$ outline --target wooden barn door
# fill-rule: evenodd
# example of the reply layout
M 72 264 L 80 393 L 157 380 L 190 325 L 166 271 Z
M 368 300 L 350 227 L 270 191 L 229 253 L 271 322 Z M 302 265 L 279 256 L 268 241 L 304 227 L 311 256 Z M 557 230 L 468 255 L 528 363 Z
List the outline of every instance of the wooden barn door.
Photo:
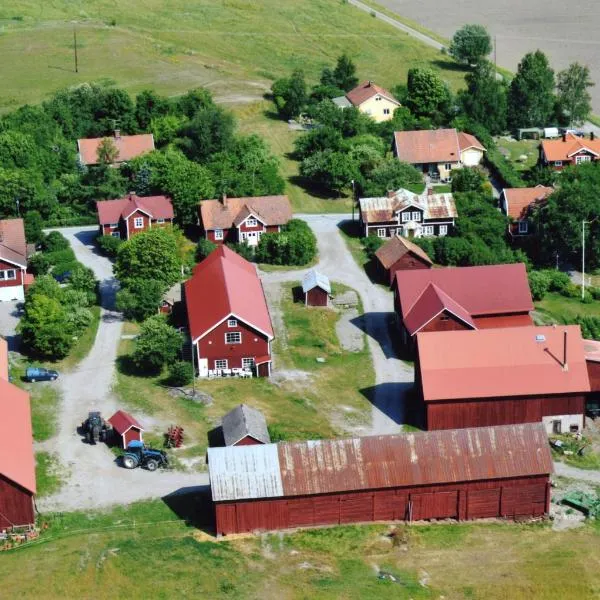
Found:
M 501 489 L 497 489 L 477 490 L 469 491 L 467 497 L 467 519 L 473 519 L 493 517 L 498 517 L 500 514 Z
M 412 521 L 423 520 L 451 518 L 457 518 L 458 514 L 458 491 L 445 492 L 410 494 L 409 516 Z

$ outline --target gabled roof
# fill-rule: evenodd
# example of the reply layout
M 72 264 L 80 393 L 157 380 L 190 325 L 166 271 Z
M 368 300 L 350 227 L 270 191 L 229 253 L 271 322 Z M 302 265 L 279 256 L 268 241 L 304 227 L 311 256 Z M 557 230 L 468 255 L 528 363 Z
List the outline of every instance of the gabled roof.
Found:
M 543 423 L 523 424 L 362 437 L 350 439 L 336 439 L 208 449 L 208 463 L 212 497 L 215 502 L 264 498 L 289 497 L 380 489 L 547 475 L 553 472 L 553 463 Z
M 34 458 L 30 403 L 29 394 L 8 381 L 8 351 L 7 342 L 0 337 L 0 474 L 34 494 L 36 493 L 35 463 Z
M 237 226 L 241 225 L 248 217 L 252 216 L 264 224 L 262 219 L 259 214 L 257 210 L 253 210 L 246 205 L 245 205 L 239 212 L 234 220 L 233 225 Z
M 584 352 L 586 361 L 593 362 L 600 362 L 600 341 L 585 339 L 583 340 L 584 348 Z
M 486 149 L 479 141 L 475 136 L 464 132 L 458 132 L 458 140 L 460 151 L 462 152 L 468 149 L 475 148 L 485 153 Z
M 397 213 L 414 206 L 423 212 L 423 219 L 457 218 L 457 211 L 452 193 L 433 194 L 426 191 L 420 195 L 401 188 L 385 197 L 360 198 L 359 203 L 362 221 L 366 223 L 379 223 L 397 220 Z
M 9 219 L 5 220 L 0 220 L 0 259 L 24 268 L 27 268 L 27 245 L 25 235 L 23 219 Z
M 113 142 L 118 151 L 118 154 L 115 162 L 123 162 L 128 161 L 147 152 L 155 150 L 153 134 L 138 134 L 140 135 L 110 136 L 105 136 Z M 98 149 L 104 138 L 77 139 L 79 153 L 83 164 L 90 165 L 98 164 Z
M 270 443 L 270 438 L 265 417 L 260 411 L 244 404 L 240 404 L 233 409 L 222 418 L 222 426 L 224 441 L 226 446 L 230 446 L 234 445 L 244 438 L 249 436 L 264 444 Z
M 170 198 L 163 196 L 140 197 L 134 194 L 131 194 L 121 199 L 100 201 L 96 203 L 97 207 L 98 217 L 100 225 L 105 225 L 118 223 L 121 218 L 125 219 L 138 210 L 146 214 L 153 219 L 163 219 L 172 220 L 174 215 L 173 208 Z
M 360 84 L 349 92 L 345 96 L 350 103 L 355 106 L 358 107 L 371 98 L 379 95 L 400 106 L 400 102 L 387 90 L 377 85 L 370 81 L 367 81 Z
M 588 151 L 596 156 L 600 155 L 600 139 L 583 139 L 571 133 L 567 133 L 564 137 L 564 142 L 562 137 L 554 140 L 542 140 L 541 144 L 544 155 L 547 161 L 569 161 L 576 154 L 583 151 Z
M 292 209 L 288 197 L 284 195 L 277 196 L 246 197 L 238 198 L 225 198 L 221 200 L 202 200 L 199 208 L 202 224 L 205 230 L 228 229 L 241 222 L 237 218 L 241 213 L 245 215 L 242 220 L 252 213 L 256 215 L 266 226 L 285 225 L 292 217 Z
M 144 429 L 136 419 L 128 413 L 122 410 L 119 410 L 113 415 L 108 419 L 109 423 L 113 426 L 114 430 L 120 435 L 122 435 L 126 432 L 133 427 L 137 428 L 141 431 L 144 431 Z
M 388 269 L 406 254 L 409 253 L 417 257 L 431 266 L 433 263 L 424 250 L 406 238 L 396 235 L 384 244 L 376 251 L 375 255 L 384 268 Z
M 309 270 L 303 278 L 302 287 L 304 294 L 313 288 L 318 287 L 325 291 L 329 294 L 331 294 L 331 288 L 329 279 L 324 275 L 320 273 L 313 269 Z
M 402 312 L 402 318 L 411 336 L 435 316 L 435 303 L 423 302 L 416 304 L 427 287 L 433 284 L 461 307 L 473 318 L 485 315 L 523 313 L 533 310 L 533 306 L 525 266 L 520 263 L 516 264 L 465 267 L 451 267 L 436 269 L 402 270 L 396 272 L 395 282 Z M 418 310 L 412 314 L 409 329 L 406 319 L 415 306 Z
M 591 391 L 585 359 L 580 326 L 523 327 L 422 333 L 416 334 L 423 395 L 425 401 L 432 401 L 503 397 L 585 393 Z M 565 333 L 566 337 L 566 362 L 564 353 Z
M 202 337 L 225 319 L 232 315 L 264 335 L 269 339 L 273 339 L 273 329 L 261 282 L 253 265 L 225 246 L 219 246 L 205 259 L 193 268 L 193 277 L 184 283 L 189 326 L 193 342 Z
M 507 215 L 515 219 L 522 219 L 527 217 L 530 207 L 545 200 L 555 190 L 551 187 L 539 185 L 538 186 L 526 188 L 507 188 L 503 189 L 503 193 L 506 200 L 507 210 Z

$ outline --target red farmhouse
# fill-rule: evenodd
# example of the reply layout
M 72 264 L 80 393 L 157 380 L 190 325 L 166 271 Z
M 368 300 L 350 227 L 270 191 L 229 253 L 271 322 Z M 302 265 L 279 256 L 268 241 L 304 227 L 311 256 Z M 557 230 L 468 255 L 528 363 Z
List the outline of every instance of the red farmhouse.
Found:
M 217 535 L 255 531 L 390 520 L 415 521 L 446 518 L 466 520 L 490 517 L 512 518 L 541 516 L 548 513 L 550 496 L 549 474 L 554 471 L 546 435 L 541 423 L 450 431 L 424 432 L 334 440 L 324 440 L 208 449 L 209 478 L 215 509 Z
M 509 226 L 509 233 L 512 237 L 532 235 L 533 229 L 530 217 L 533 210 L 545 203 L 548 197 L 554 190 L 552 187 L 539 185 L 531 188 L 504 188 L 500 197 L 500 205 L 505 214 L 512 220 Z
M 104 139 L 110 139 L 113 143 L 117 150 L 117 156 L 114 164 L 126 162 L 155 149 L 153 134 L 148 134 L 128 135 L 122 136 L 119 130 L 115 130 L 113 137 L 80 139 L 77 140 L 80 162 L 84 165 L 91 166 L 99 163 L 98 150 L 101 144 Z
M 410 345 L 414 335 L 421 332 L 524 326 L 532 324 L 530 312 L 534 309 L 524 264 L 501 265 L 418 270 L 402 270 L 396 272 L 395 287 L 395 308 L 404 344 Z
M 119 436 L 119 440 L 123 448 L 127 448 L 130 441 L 143 441 L 143 428 L 135 418 L 125 411 L 119 410 L 113 416 L 108 419 L 113 428 L 115 433 Z
M 571 133 L 564 134 L 561 139 L 553 140 L 542 140 L 540 150 L 540 161 L 545 165 L 550 166 L 555 170 L 559 171 L 570 165 L 578 165 L 582 163 L 596 161 L 600 158 L 600 140 L 595 139 L 594 133 L 592 132 L 589 139 L 583 139 Z
M 256 247 L 263 233 L 279 233 L 281 229 L 292 217 L 292 209 L 287 196 L 273 196 L 234 198 L 229 198 L 225 196 L 219 200 L 203 200 L 200 205 L 200 224 L 206 238 L 216 243 L 232 242 L 237 243 L 245 243 Z
M 127 197 L 115 200 L 97 201 L 97 209 L 101 235 L 109 235 L 126 240 L 136 234 L 151 228 L 172 223 L 174 214 L 171 200 L 165 196 L 139 197 L 130 193 Z
M 197 355 L 199 376 L 208 376 L 210 371 L 217 371 L 221 374 L 228 374 L 231 369 L 255 369 L 258 376 L 269 376 L 271 369 L 271 342 L 274 336 L 270 317 L 262 286 L 254 265 L 223 245 L 219 247 L 193 269 L 193 277 L 183 284 L 191 338 Z
M 33 499 L 36 492 L 35 465 L 29 394 L 9 382 L 8 369 L 8 349 L 6 341 L 0 337 L 0 531 L 13 526 L 33 525 L 35 521 Z
M 393 285 L 396 271 L 401 270 L 428 269 L 432 267 L 432 261 L 424 250 L 406 238 L 397 235 L 384 244 L 376 251 L 375 256 L 382 275 Z
M 427 430 L 488 426 L 543 421 L 548 433 L 574 432 L 583 430 L 586 397 L 591 391 L 579 326 L 563 326 L 535 327 L 531 326 L 473 331 L 456 331 L 444 333 L 419 333 L 417 337 L 417 359 L 415 365 L 415 383 L 425 411 Z
M 24 287 L 31 278 L 26 274 L 27 262 L 27 247 L 23 219 L 10 219 L 8 220 L 0 220 L 0 301 L 24 300 Z

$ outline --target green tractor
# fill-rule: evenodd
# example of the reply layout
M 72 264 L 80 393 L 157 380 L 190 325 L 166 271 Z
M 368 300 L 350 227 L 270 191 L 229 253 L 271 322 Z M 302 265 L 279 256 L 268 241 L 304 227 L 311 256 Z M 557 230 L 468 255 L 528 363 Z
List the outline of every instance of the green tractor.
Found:
M 146 447 L 141 441 L 135 440 L 128 443 L 125 454 L 122 457 L 122 464 L 125 468 L 130 469 L 136 468 L 141 466 L 150 471 L 154 471 L 161 467 L 167 468 L 169 465 L 167 454 L 163 451 Z

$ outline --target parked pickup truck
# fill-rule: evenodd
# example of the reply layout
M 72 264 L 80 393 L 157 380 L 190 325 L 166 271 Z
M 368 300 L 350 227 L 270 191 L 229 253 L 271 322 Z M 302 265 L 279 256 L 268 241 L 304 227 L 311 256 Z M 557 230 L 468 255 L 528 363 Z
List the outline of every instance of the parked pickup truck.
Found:
M 52 370 L 40 367 L 28 367 L 26 371 L 25 379 L 30 382 L 43 381 L 53 381 L 58 378 L 59 374 L 56 370 Z

